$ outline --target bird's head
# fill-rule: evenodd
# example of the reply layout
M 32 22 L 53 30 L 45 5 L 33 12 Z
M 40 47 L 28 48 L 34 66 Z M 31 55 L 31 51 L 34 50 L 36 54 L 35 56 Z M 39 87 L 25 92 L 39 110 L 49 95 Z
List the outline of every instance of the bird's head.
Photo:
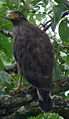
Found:
M 11 21 L 15 24 L 20 22 L 22 19 L 26 19 L 22 13 L 20 11 L 16 10 L 11 10 L 13 11 L 9 11 L 6 17 L 7 19 Z

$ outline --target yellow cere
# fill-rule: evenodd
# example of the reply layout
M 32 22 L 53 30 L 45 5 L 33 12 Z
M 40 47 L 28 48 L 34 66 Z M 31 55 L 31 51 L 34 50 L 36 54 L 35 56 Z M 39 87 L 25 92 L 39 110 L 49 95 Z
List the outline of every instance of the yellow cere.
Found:
M 20 16 L 16 13 L 11 13 L 10 15 L 9 13 L 9 17 L 12 19 L 14 19 Z

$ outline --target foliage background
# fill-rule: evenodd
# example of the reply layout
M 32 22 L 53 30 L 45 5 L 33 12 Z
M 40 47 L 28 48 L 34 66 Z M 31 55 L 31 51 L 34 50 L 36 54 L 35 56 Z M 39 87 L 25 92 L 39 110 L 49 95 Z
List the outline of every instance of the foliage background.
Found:
M 8 69 L 13 68 L 15 64 L 15 60 L 13 54 L 13 42 L 12 38 L 8 37 L 6 37 L 2 32 L 1 33 L 2 29 L 6 31 L 7 34 L 9 32 L 12 33 L 13 27 L 12 23 L 6 20 L 5 17 L 8 12 L 8 10 L 13 10 L 13 9 L 22 11 L 25 16 L 26 16 L 28 20 L 34 24 L 38 25 L 41 29 L 48 33 L 49 36 L 53 45 L 55 62 L 54 63 L 53 76 L 53 80 L 56 80 L 62 77 L 66 77 L 69 76 L 69 4 L 68 0 L 0 0 L 0 37 L 0 95 L 2 94 L 6 94 L 12 89 L 16 87 L 17 87 L 17 83 L 19 76 L 15 70 L 14 72 L 15 68 L 14 70 L 10 72 Z M 29 119 L 40 119 L 38 118 L 45 119 L 43 118 L 52 119 L 64 119 L 58 115 L 60 114 L 52 114 L 51 116 L 47 115 L 46 117 L 43 115 L 39 115 L 36 117 L 32 117 Z M 23 81 L 24 85 L 25 86 L 29 85 L 26 81 L 25 76 L 24 78 L 25 80 Z M 63 96 L 65 96 L 63 92 L 60 94 Z

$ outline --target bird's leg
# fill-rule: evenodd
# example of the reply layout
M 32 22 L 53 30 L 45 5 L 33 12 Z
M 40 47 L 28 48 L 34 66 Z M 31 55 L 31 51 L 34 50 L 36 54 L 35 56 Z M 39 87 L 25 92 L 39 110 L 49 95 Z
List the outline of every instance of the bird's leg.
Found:
M 16 93 L 17 92 L 24 91 L 24 88 L 22 86 L 22 73 L 18 63 L 17 64 L 18 72 L 20 76 L 18 82 L 18 87 L 11 91 L 11 92 Z
M 22 86 L 22 77 L 21 74 L 18 82 L 18 87 L 11 91 L 13 93 L 20 92 L 24 90 Z
M 24 90 L 24 88 L 22 86 L 22 77 L 21 74 L 18 82 L 18 86 L 15 90 L 15 92 L 19 92 Z
M 20 76 L 18 82 L 18 88 L 17 86 L 16 91 L 23 91 L 22 84 L 22 72 L 20 68 L 18 61 L 17 64 L 18 73 Z
M 22 84 L 21 86 L 22 82 L 22 76 L 20 76 L 18 83 L 18 87 L 22 87 Z

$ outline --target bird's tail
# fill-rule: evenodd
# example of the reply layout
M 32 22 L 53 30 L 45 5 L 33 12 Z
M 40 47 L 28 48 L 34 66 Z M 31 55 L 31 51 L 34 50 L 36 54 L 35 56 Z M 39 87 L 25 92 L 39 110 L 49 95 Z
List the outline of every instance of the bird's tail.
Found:
M 39 99 L 39 103 L 41 108 L 43 111 L 43 112 L 47 113 L 52 111 L 52 103 L 51 99 L 50 90 L 41 89 L 37 89 L 37 94 Z

